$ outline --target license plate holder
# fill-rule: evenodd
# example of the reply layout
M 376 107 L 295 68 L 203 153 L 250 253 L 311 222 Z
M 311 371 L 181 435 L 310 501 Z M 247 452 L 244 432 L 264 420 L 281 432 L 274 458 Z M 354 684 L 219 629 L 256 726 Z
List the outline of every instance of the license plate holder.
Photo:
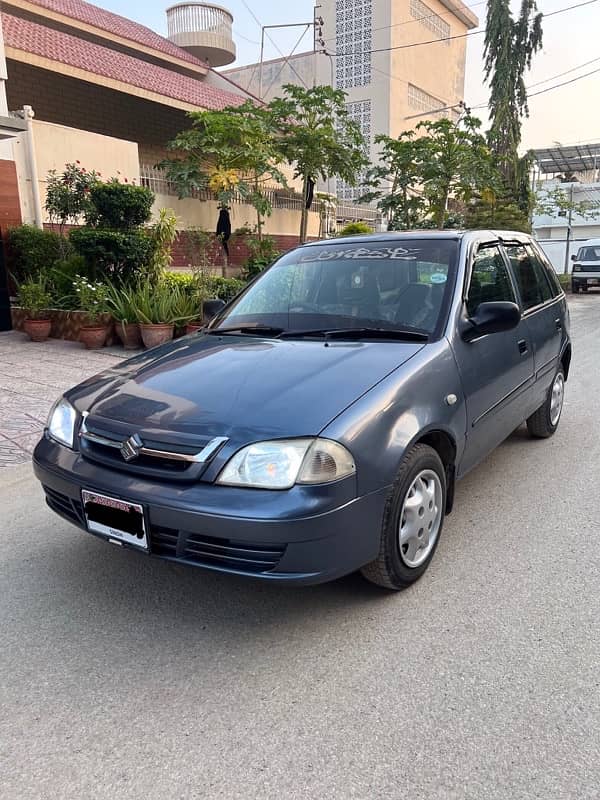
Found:
M 110 541 L 120 544 L 124 543 L 148 551 L 148 542 L 146 522 L 144 510 L 142 505 L 86 490 L 82 490 L 82 501 L 86 526 L 90 532 L 102 535 Z

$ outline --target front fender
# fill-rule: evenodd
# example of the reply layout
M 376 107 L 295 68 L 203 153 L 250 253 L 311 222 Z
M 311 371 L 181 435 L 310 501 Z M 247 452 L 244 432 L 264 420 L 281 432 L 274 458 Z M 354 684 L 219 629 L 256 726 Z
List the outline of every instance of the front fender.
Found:
M 455 444 L 457 463 L 464 449 L 466 425 L 466 407 L 458 371 L 447 340 L 443 339 L 427 345 L 405 364 L 361 397 L 325 428 L 321 435 L 341 442 L 351 451 L 356 463 L 359 496 L 389 485 L 393 482 L 403 457 L 413 444 L 429 433 L 439 431 L 446 433 Z M 457 398 L 453 405 L 449 405 L 447 399 L 452 394 Z

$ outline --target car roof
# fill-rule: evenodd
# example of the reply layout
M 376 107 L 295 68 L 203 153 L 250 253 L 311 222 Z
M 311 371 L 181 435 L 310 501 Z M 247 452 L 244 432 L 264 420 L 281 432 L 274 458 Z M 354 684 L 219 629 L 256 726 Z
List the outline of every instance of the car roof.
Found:
M 365 244 L 397 242 L 408 241 L 417 238 L 421 240 L 461 240 L 465 238 L 481 240 L 502 240 L 513 241 L 517 240 L 530 241 L 532 237 L 527 234 L 516 231 L 494 230 L 487 229 L 477 230 L 440 230 L 419 229 L 408 231 L 395 231 L 353 235 L 344 237 L 307 242 L 304 247 L 328 244 Z
M 593 238 L 581 242 L 579 246 L 579 248 L 588 247 L 600 246 L 600 238 Z

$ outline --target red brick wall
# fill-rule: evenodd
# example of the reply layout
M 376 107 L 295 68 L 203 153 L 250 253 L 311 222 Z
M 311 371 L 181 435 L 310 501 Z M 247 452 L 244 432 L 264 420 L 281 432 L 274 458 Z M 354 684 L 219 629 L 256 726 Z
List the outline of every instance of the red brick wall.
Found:
M 10 227 L 21 224 L 21 215 L 17 177 L 15 163 L 8 160 L 0 160 L 0 228 L 4 231 Z

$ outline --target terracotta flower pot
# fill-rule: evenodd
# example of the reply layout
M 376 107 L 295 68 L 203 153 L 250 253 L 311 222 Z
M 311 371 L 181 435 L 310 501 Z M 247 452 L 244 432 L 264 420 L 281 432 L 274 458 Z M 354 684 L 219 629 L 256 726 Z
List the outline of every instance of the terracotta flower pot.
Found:
M 186 334 L 191 334 L 199 331 L 203 329 L 204 325 L 201 323 L 188 323 L 186 326 Z
M 139 325 L 136 323 L 123 323 L 119 321 L 115 321 L 115 330 L 124 347 L 125 350 L 136 350 L 142 347 L 142 339 Z
M 152 348 L 172 340 L 174 335 L 174 324 L 158 324 L 150 325 L 140 324 L 141 337 L 146 348 Z
M 23 328 L 25 332 L 33 342 L 43 342 L 47 340 L 49 336 L 51 328 L 51 320 L 47 319 L 25 319 L 23 323 Z
M 108 330 L 106 326 L 85 326 L 81 328 L 79 335 L 79 341 L 88 349 L 99 349 L 103 347 L 107 338 Z

